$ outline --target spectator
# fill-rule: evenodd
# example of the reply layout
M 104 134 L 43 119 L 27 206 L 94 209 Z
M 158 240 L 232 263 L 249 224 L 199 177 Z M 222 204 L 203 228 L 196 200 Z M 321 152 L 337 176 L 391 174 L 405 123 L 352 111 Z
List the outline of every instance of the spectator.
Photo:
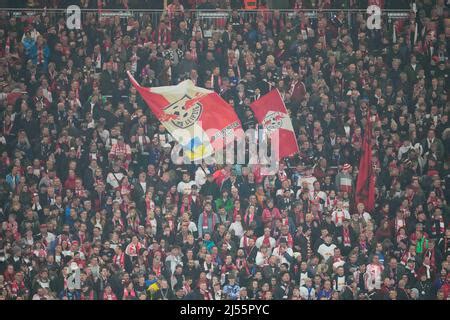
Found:
M 386 7 L 403 9 L 408 17 L 384 18 L 381 30 L 368 30 L 364 14 L 341 11 L 342 1 L 190 1 L 169 0 L 166 11 L 135 13 L 140 8 L 163 9 L 163 1 L 128 1 L 85 2 L 84 8 L 103 10 L 83 13 L 81 29 L 68 31 L 62 15 L 46 2 L 47 12 L 36 10 L 34 16 L 13 16 L 10 10 L 0 16 L 0 253 L 0 299 L 69 300 L 174 299 L 292 300 L 378 299 L 401 300 L 448 299 L 450 272 L 449 180 L 448 75 L 447 7 L 442 0 L 432 3 L 416 2 L 418 13 L 411 12 L 405 1 L 386 3 Z M 213 90 L 234 108 L 244 128 L 255 128 L 256 121 L 249 104 L 276 87 L 286 105 L 301 152 L 281 161 L 278 173 L 266 176 L 258 166 L 196 164 L 178 165 L 171 162 L 171 150 L 176 143 L 129 82 L 125 72 L 129 70 L 144 87 L 169 86 L 188 78 L 198 86 Z M 369 208 L 353 199 L 368 117 L 373 124 L 372 163 L 376 176 L 375 209 Z M 80 290 L 68 287 L 69 268 L 73 262 L 80 268 Z M 223 9 L 224 17 L 203 19 L 196 10 Z M 132 16 L 108 17 L 108 11 L 123 9 Z M 257 6 L 255 13 L 239 10 L 246 6 Z

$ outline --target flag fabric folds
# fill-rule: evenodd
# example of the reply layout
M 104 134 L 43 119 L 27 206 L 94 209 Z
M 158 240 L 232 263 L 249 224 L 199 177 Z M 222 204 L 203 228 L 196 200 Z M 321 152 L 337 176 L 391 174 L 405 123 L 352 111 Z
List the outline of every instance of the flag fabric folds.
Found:
M 238 136 L 241 129 L 242 129 L 240 121 L 233 108 L 227 103 L 215 92 L 195 86 L 191 80 L 185 80 L 177 85 L 147 88 L 140 85 L 129 72 L 128 73 L 131 82 L 151 110 L 177 142 L 182 146 L 185 154 L 191 161 L 199 160 L 211 155 L 216 150 L 224 148 L 224 137 L 234 135 Z
M 375 185 L 376 177 L 372 163 L 372 123 L 369 116 L 367 118 L 367 123 L 364 134 L 362 148 L 362 153 L 359 165 L 359 169 L 358 174 L 355 192 L 355 204 L 362 203 L 365 205 L 365 209 L 370 212 L 374 209 L 375 201 Z
M 250 106 L 258 122 L 269 135 L 271 139 L 272 143 L 277 143 L 279 148 L 277 156 L 278 159 L 291 156 L 299 152 L 299 148 L 297 142 L 295 134 L 290 117 L 288 114 L 286 107 L 277 89 L 275 89 L 254 102 Z

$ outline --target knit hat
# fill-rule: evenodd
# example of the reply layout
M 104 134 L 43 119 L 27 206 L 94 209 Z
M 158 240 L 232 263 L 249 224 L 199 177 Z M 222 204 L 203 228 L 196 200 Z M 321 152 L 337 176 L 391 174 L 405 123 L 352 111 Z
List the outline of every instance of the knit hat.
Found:
M 346 163 L 345 163 L 342 168 L 343 171 L 347 171 L 350 170 L 351 166 L 350 164 Z

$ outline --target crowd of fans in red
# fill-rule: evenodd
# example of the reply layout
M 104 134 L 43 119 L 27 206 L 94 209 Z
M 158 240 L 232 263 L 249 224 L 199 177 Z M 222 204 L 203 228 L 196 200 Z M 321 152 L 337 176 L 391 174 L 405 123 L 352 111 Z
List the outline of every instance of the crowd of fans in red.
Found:
M 46 12 L 30 15 L 13 15 L 11 11 L 0 12 L 0 129 L 0 299 L 119 300 L 123 299 L 342 300 L 382 299 L 387 300 L 448 299 L 450 292 L 449 158 L 450 144 L 448 89 L 450 13 L 444 1 L 416 1 L 417 13 L 407 9 L 408 17 L 391 20 L 383 19 L 382 29 L 368 29 L 364 14 L 335 13 L 316 11 L 314 16 L 295 9 L 291 14 L 266 9 L 252 15 L 234 9 L 213 29 L 197 16 L 192 1 L 174 0 L 156 20 L 150 12 L 130 17 L 107 17 L 96 11 L 83 12 L 81 30 L 68 30 L 63 16 Z M 125 73 L 129 70 L 144 87 L 171 85 L 185 79 L 215 91 L 234 107 L 245 129 L 257 125 L 248 104 L 277 87 L 289 111 L 301 153 L 283 161 L 276 175 L 263 176 L 258 165 L 173 165 L 169 153 L 175 142 L 151 113 L 129 82 Z M 376 174 L 376 207 L 369 212 L 353 199 L 363 136 L 368 112 L 373 118 L 373 164 Z M 199 1 L 201 8 L 217 8 L 224 3 L 239 9 L 244 1 Z M 326 1 L 298 1 L 287 2 L 292 9 L 331 5 Z M 123 6 L 124 1 L 102 1 L 102 10 Z M 81 270 L 79 287 L 72 283 L 73 264 Z M 81 7 L 99 9 L 94 1 L 80 1 Z

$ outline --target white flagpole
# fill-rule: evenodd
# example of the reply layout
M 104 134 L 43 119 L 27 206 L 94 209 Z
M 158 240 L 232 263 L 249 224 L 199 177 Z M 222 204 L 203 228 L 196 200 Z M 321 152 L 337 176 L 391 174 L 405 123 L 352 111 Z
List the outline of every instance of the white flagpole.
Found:
M 418 24 L 416 21 L 415 26 L 415 31 L 414 40 L 414 44 L 416 44 L 418 36 Z
M 392 39 L 393 43 L 396 43 L 397 39 L 396 32 L 396 26 L 394 21 L 393 26 L 393 34 Z
M 414 44 L 416 44 L 418 36 L 418 29 L 417 16 L 414 18 L 416 19 L 415 22 L 415 29 L 414 40 Z M 417 14 L 417 9 L 415 1 L 412 6 L 412 9 L 415 14 L 416 16 Z

